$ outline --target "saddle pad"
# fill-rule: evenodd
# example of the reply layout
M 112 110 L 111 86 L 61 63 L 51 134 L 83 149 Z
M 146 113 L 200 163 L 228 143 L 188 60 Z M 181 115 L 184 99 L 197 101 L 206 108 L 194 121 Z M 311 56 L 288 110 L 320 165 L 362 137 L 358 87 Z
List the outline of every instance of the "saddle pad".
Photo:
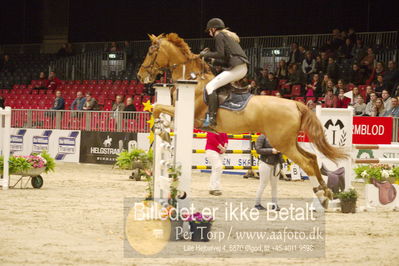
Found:
M 248 92 L 249 93 L 238 94 L 230 92 L 230 93 L 229 97 L 225 100 L 225 102 L 219 105 L 219 108 L 222 108 L 227 110 L 236 111 L 240 111 L 244 109 L 253 95 L 252 94 Z M 206 90 L 204 88 L 204 95 L 203 93 L 204 101 L 207 104 Z

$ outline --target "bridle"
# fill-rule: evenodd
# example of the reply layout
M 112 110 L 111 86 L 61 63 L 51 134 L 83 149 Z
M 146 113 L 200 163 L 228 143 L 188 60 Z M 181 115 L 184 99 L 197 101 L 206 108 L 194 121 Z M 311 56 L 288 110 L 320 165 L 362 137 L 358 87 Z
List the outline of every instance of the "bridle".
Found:
M 150 63 L 151 64 L 145 65 L 147 66 L 142 65 L 142 67 L 150 76 L 155 75 L 149 71 L 151 69 L 155 70 L 155 73 L 163 72 L 168 71 L 166 70 L 172 71 L 178 67 L 196 59 L 197 58 L 190 58 L 183 62 L 171 65 L 164 67 L 159 66 L 157 60 L 160 48 L 161 40 L 158 40 L 158 41 L 150 46 L 148 55 L 152 55 L 155 54 L 155 55 Z M 203 67 L 203 69 L 202 73 L 194 73 L 197 74 L 203 74 L 205 69 L 205 67 Z

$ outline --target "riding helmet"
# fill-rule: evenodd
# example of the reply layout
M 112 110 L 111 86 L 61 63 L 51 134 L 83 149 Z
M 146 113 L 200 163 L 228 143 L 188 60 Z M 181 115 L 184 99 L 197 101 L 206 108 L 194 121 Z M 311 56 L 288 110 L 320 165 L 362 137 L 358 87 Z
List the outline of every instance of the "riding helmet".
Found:
M 211 28 L 222 29 L 226 28 L 224 23 L 222 19 L 218 18 L 213 18 L 209 20 L 207 24 L 206 31 L 207 31 Z

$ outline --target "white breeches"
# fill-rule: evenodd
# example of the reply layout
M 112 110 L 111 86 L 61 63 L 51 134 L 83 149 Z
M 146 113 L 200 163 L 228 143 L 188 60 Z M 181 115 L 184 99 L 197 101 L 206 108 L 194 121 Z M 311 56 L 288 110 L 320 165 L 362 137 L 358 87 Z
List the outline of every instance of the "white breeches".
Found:
M 212 172 L 210 178 L 210 184 L 209 186 L 210 190 L 220 190 L 220 182 L 222 171 L 223 166 L 222 162 L 223 158 L 223 154 L 219 154 L 218 152 L 211 150 L 206 150 L 206 156 L 209 161 L 210 161 L 212 168 Z
M 236 66 L 229 70 L 224 71 L 219 74 L 209 82 L 206 86 L 206 90 L 208 95 L 209 95 L 214 91 L 219 88 L 229 83 L 240 80 L 240 79 L 244 78 L 247 73 L 247 64 L 244 63 Z
M 256 204 L 260 204 L 261 202 L 262 195 L 264 191 L 265 188 L 269 182 L 270 180 L 271 186 L 272 203 L 277 203 L 277 184 L 279 176 L 278 174 L 279 172 L 279 167 L 277 164 L 275 174 L 274 171 L 274 166 L 265 163 L 259 160 L 259 170 L 260 180 L 259 178 L 260 183 L 256 194 Z M 273 175 L 276 174 L 276 176 Z

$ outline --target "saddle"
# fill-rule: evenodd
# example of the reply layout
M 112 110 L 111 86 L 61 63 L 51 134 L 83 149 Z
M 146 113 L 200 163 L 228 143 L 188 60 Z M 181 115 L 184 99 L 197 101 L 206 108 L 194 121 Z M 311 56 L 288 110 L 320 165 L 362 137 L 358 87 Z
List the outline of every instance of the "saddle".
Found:
M 396 197 L 397 193 L 396 189 L 391 183 L 387 181 L 383 182 L 378 181 L 374 178 L 371 180 L 375 187 L 376 186 L 378 188 L 379 192 L 379 200 L 382 205 L 385 205 L 390 203 L 394 201 Z
M 252 95 L 249 90 L 250 89 L 238 87 L 231 84 L 227 84 L 217 90 L 218 100 L 219 104 L 219 108 L 235 111 L 239 111 L 244 109 L 248 103 Z M 204 93 L 203 95 L 204 101 L 207 105 L 207 93 L 204 87 Z M 238 83 L 234 85 L 240 85 Z
M 323 163 L 322 166 L 320 170 L 322 175 L 324 175 L 328 177 L 327 186 L 329 188 L 334 192 L 332 193 L 337 193 L 341 192 L 345 190 L 345 168 L 343 167 L 339 168 L 334 171 L 329 171 Z

